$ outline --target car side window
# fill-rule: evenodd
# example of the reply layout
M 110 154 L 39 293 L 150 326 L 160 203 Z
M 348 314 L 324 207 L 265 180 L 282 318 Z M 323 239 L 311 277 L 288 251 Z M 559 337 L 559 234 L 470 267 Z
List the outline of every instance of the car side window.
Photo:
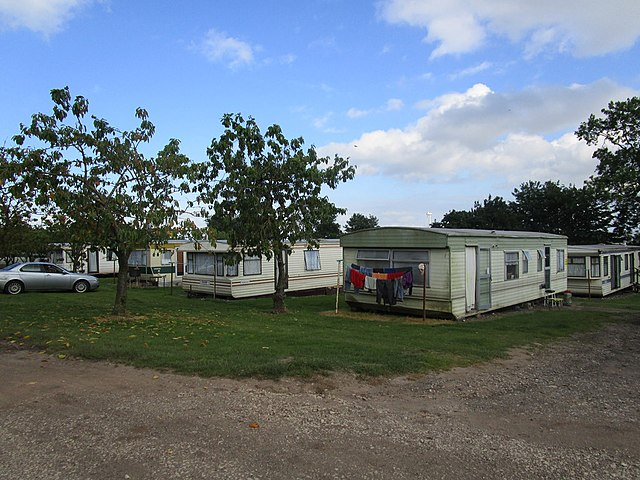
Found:
M 37 264 L 26 264 L 19 270 L 23 272 L 37 273 L 41 273 L 42 271 L 41 265 Z
M 59 268 L 53 265 L 44 265 L 45 272 L 48 273 L 57 274 L 61 274 L 62 272 Z

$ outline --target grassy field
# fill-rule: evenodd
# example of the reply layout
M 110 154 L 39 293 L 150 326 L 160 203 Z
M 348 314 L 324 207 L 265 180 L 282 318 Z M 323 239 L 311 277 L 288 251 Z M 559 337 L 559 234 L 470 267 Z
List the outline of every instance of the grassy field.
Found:
M 335 296 L 287 298 L 288 314 L 277 316 L 270 313 L 271 299 L 259 299 L 227 301 L 209 298 L 188 298 L 178 289 L 132 289 L 129 293 L 129 318 L 115 318 L 109 315 L 116 290 L 111 280 L 103 280 L 99 291 L 82 295 L 70 293 L 29 293 L 17 296 L 0 295 L 0 339 L 17 346 L 42 350 L 64 358 L 71 356 L 104 360 L 204 376 L 243 377 L 250 376 L 276 378 L 283 376 L 306 376 L 334 371 L 352 372 L 368 376 L 419 373 L 467 365 L 505 356 L 511 348 L 546 342 L 562 337 L 602 327 L 606 322 L 619 321 L 621 315 L 610 310 L 640 312 L 640 295 L 626 295 L 604 300 L 574 299 L 574 306 L 551 310 L 539 309 L 489 315 L 483 319 L 464 322 L 429 321 L 424 324 L 420 318 L 386 315 L 352 314 L 342 302 L 340 315 L 334 315 Z

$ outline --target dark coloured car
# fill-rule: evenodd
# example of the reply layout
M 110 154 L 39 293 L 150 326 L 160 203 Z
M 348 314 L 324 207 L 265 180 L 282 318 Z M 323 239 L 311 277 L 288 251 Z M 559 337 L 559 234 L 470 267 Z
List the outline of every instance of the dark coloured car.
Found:
M 99 287 L 99 280 L 93 276 L 69 271 L 55 264 L 44 262 L 26 262 L 10 265 L 0 270 L 0 291 L 14 295 L 27 291 L 73 291 L 79 293 L 95 290 Z

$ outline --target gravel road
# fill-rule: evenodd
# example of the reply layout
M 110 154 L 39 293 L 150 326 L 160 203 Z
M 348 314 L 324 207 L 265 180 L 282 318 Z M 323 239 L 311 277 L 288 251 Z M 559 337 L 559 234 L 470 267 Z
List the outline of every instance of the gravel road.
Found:
M 509 359 L 427 376 L 363 381 L 348 375 L 336 375 L 305 381 L 287 379 L 275 382 L 195 378 L 98 362 L 57 358 L 30 351 L 15 351 L 0 346 L 0 479 L 316 479 L 417 479 L 640 479 L 640 320 L 636 318 L 590 334 L 577 336 L 552 345 L 515 351 Z

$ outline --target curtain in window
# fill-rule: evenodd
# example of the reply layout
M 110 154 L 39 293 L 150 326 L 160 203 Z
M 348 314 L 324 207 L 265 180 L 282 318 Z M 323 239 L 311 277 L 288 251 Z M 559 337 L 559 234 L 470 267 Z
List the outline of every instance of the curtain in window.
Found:
M 257 275 L 261 274 L 261 257 L 257 256 L 249 256 L 244 258 L 243 263 L 243 269 L 244 275 Z
M 320 261 L 319 250 L 305 250 L 304 253 L 305 270 L 320 270 L 321 268 Z

